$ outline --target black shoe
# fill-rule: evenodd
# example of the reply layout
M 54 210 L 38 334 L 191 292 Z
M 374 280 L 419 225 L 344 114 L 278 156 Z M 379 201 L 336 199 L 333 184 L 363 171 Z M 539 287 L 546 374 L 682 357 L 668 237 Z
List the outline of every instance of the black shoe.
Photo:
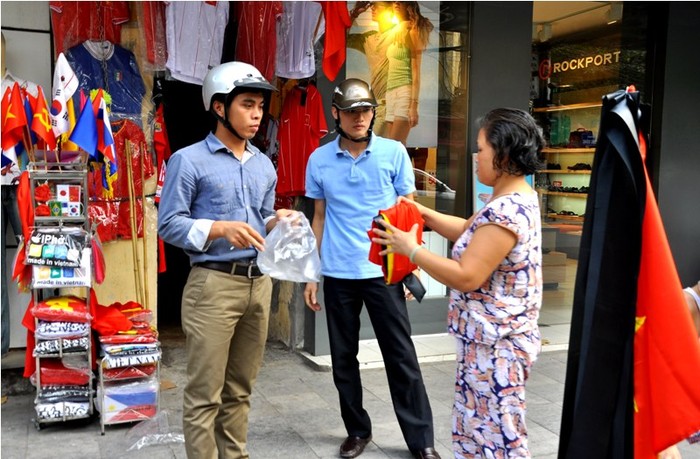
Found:
M 419 450 L 412 451 L 414 458 L 419 459 L 441 459 L 440 455 L 437 452 L 434 448 L 430 447 Z
M 345 458 L 354 458 L 360 455 L 364 451 L 365 446 L 371 441 L 372 437 L 371 435 L 365 439 L 355 436 L 348 436 L 340 446 L 340 457 Z

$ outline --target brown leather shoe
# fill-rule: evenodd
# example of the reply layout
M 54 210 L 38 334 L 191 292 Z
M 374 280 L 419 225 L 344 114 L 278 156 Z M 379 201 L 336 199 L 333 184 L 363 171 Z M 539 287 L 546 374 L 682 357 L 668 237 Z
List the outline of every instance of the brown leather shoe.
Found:
M 345 458 L 354 458 L 360 455 L 364 451 L 365 446 L 371 441 L 372 437 L 371 435 L 366 438 L 362 438 L 355 436 L 348 436 L 340 446 L 340 457 Z
M 434 448 L 430 447 L 419 450 L 412 451 L 414 458 L 419 459 L 441 459 L 440 455 L 437 452 Z

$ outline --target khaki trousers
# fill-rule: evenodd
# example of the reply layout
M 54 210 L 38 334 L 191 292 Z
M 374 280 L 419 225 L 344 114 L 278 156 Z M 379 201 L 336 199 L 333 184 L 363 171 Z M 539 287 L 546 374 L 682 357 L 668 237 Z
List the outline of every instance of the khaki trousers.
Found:
M 272 287 L 270 276 L 251 279 L 193 266 L 183 292 L 182 307 L 182 327 L 186 336 L 187 368 L 188 380 L 184 392 L 183 426 L 188 459 L 248 458 L 247 443 L 248 419 L 252 389 L 261 365 L 267 336 Z

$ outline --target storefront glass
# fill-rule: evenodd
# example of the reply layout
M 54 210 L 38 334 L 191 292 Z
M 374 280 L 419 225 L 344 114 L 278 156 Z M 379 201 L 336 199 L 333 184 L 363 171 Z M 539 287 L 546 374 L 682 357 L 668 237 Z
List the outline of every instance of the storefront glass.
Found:
M 377 134 L 403 142 L 413 162 L 417 190 L 416 197 L 419 202 L 445 213 L 464 215 L 469 210 L 464 207 L 467 185 L 466 156 L 467 59 L 468 4 L 453 2 L 349 2 L 348 7 L 354 20 L 347 42 L 346 76 L 360 78 L 371 82 L 379 102 L 374 129 Z M 448 242 L 438 235 L 428 231 L 424 236 L 424 242 L 431 250 L 448 255 Z M 425 275 L 422 279 L 428 290 L 428 297 L 444 302 L 446 288 Z M 444 309 L 439 309 L 436 331 L 444 331 Z
M 543 310 L 544 322 L 549 325 L 569 320 L 582 230 L 586 217 L 586 206 L 600 118 L 602 96 L 633 84 L 646 98 L 646 16 L 643 9 L 628 7 L 620 2 L 581 5 L 569 2 L 534 2 L 532 57 L 531 107 L 533 114 L 543 128 L 547 143 L 542 159 L 545 169 L 537 174 L 535 180 L 542 212 L 544 277 L 545 291 Z

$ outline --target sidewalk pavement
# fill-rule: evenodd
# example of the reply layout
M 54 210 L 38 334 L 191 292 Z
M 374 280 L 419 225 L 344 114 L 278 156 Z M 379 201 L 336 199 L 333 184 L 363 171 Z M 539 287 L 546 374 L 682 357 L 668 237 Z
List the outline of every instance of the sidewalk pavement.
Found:
M 324 360 L 289 351 L 283 344 L 270 342 L 267 346 L 265 358 L 252 399 L 248 448 L 253 459 L 292 459 L 337 458 L 339 446 L 346 434 L 340 417 L 336 393 L 329 366 Z M 100 421 L 44 424 L 38 432 L 32 422 L 34 389 L 24 380 L 17 380 L 18 370 L 2 370 L 2 390 L 7 399 L 1 407 L 1 455 L 3 459 L 45 458 L 110 459 L 116 458 L 149 459 L 186 458 L 182 443 L 149 446 L 133 451 L 126 450 L 135 443 L 135 430 L 145 428 L 148 421 L 141 424 L 119 424 L 105 426 L 105 436 L 100 435 Z M 556 459 L 566 364 L 566 350 L 557 344 L 548 344 L 535 364 L 527 385 L 528 415 L 527 419 L 532 454 L 534 459 Z M 373 348 L 377 344 L 364 341 L 360 354 L 365 406 L 373 420 L 373 440 L 360 457 L 364 459 L 410 458 L 393 411 L 385 373 Z M 452 337 L 447 335 L 414 336 L 420 358 L 424 380 L 432 406 L 435 428 L 436 448 L 444 459 L 451 458 L 451 414 L 455 369 Z M 186 377 L 183 335 L 178 328 L 161 329 L 163 359 L 161 366 L 161 411 L 169 415 L 169 427 L 159 431 L 174 434 L 181 433 L 182 395 Z M 700 458 L 700 447 L 685 444 L 682 448 L 683 459 Z

